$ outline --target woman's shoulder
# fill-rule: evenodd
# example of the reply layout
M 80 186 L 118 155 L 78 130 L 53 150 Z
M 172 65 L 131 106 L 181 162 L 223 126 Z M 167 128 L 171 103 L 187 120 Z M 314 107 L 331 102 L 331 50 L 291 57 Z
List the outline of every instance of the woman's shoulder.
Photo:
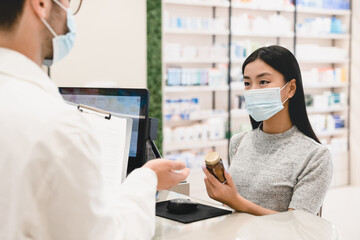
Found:
M 303 148 L 307 151 L 305 152 L 314 153 L 328 154 L 330 155 L 329 149 L 324 145 L 320 143 L 309 137 L 300 131 L 298 129 L 297 131 L 296 137 L 297 145 L 298 146 Z
M 230 145 L 233 144 L 241 142 L 244 137 L 247 136 L 251 136 L 253 134 L 254 130 L 249 130 L 251 131 L 245 131 L 237 133 L 232 136 L 230 140 Z
M 230 157 L 234 156 L 240 144 L 246 136 L 252 137 L 250 136 L 253 134 L 254 130 L 250 130 L 252 131 L 246 131 L 240 132 L 236 134 L 233 135 L 230 140 L 229 151 L 230 151 L 229 153 Z

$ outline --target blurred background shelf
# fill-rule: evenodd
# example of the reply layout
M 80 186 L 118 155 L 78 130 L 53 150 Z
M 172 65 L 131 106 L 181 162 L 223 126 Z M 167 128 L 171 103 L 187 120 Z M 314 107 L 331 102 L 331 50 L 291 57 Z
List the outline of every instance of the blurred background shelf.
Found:
M 346 135 L 348 134 L 348 130 L 346 129 L 338 129 L 331 131 L 327 131 L 316 133 L 318 137 L 329 137 L 342 135 Z
M 212 59 L 213 58 L 207 59 L 201 59 L 191 58 L 185 59 L 187 58 L 181 59 L 183 58 L 180 58 L 176 59 L 164 59 L 164 62 L 167 64 L 204 64 L 221 63 L 228 63 L 229 61 L 229 59 L 228 58 L 224 58 Z
M 328 39 L 332 40 L 332 39 L 336 40 L 339 39 L 344 40 L 348 40 L 350 39 L 350 35 L 348 34 L 308 34 L 306 35 L 302 34 L 298 34 L 297 36 L 298 38 L 309 39 Z
M 197 30 L 179 29 L 166 29 L 165 32 L 165 34 L 175 34 L 192 35 L 217 35 L 221 36 L 221 35 L 225 36 L 229 35 L 229 31 L 227 30 Z
M 185 93 L 190 92 L 203 92 L 222 91 L 228 91 L 229 87 L 230 86 L 166 86 L 163 90 L 167 93 L 172 93 L 177 92 L 177 93 L 181 92 Z
M 320 89 L 337 88 L 347 88 L 349 86 L 348 83 L 327 83 L 326 82 L 322 83 L 308 84 L 309 83 L 304 84 L 304 88 L 309 89 Z
M 327 113 L 340 112 L 344 112 L 348 111 L 348 107 L 330 107 L 320 108 L 308 107 L 307 110 L 308 114 L 323 113 Z
M 231 5 L 230 4 L 228 1 L 220 0 L 165 0 L 163 1 L 165 4 L 182 5 L 188 6 L 207 7 L 222 7 L 227 8 Z
M 350 63 L 350 59 L 303 59 L 299 58 L 298 61 L 299 63 L 308 64 L 348 64 Z
M 332 16 L 334 15 L 345 16 L 349 16 L 351 13 L 351 11 L 349 10 L 329 9 L 313 8 L 307 7 L 297 6 L 297 12 L 302 14 L 306 14 L 323 15 L 328 15 Z
M 185 125 L 194 122 L 201 121 L 205 121 L 212 118 L 228 118 L 229 114 L 227 112 L 213 111 L 202 111 L 197 114 L 189 115 L 191 116 L 187 119 L 183 119 L 179 118 L 177 119 L 165 120 L 166 125 L 171 126 L 181 125 Z
M 252 5 L 247 3 L 233 3 L 232 6 L 233 9 L 250 10 L 263 11 L 268 12 L 286 12 L 293 13 L 295 9 L 294 6 L 284 7 L 275 8 L 271 7 L 265 8 L 266 7 L 261 7 L 256 5 Z
M 166 145 L 165 152 L 178 151 L 183 150 L 196 149 L 207 148 L 217 146 L 226 146 L 228 145 L 228 141 L 225 139 L 221 139 L 223 140 L 210 140 L 202 142 L 203 141 L 189 142 L 185 142 L 187 143 L 182 142 L 176 143 L 169 143 Z
M 294 38 L 294 36 L 295 36 L 293 32 L 289 33 L 282 33 L 278 34 L 276 33 L 272 34 L 260 33 L 232 33 L 232 36 L 235 37 L 258 38 Z

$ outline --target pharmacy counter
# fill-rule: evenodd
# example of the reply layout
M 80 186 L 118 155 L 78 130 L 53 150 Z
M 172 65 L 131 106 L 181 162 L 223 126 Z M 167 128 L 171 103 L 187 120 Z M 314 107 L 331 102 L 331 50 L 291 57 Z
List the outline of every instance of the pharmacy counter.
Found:
M 214 218 L 188 224 L 184 224 L 156 216 L 156 232 L 153 239 L 171 240 L 174 239 L 180 240 L 181 239 L 232 240 L 245 240 L 259 239 L 263 240 L 270 239 L 284 240 L 295 239 L 299 240 L 303 239 L 310 240 L 314 239 L 318 240 L 323 239 L 329 240 L 334 239 L 338 239 L 338 234 L 334 225 L 324 219 L 305 212 L 296 210 L 282 213 L 258 217 L 243 213 L 235 212 L 229 215 Z M 196 202 L 218 207 L 220 206 L 173 192 L 164 191 L 160 193 L 157 202 L 181 197 L 188 198 Z

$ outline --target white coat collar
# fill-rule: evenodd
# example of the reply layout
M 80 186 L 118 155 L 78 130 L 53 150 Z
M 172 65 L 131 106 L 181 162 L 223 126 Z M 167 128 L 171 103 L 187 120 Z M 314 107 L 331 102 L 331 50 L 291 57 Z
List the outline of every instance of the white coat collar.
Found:
M 62 98 L 55 83 L 51 81 L 47 74 L 37 65 L 31 60 L 22 54 L 16 51 L 5 48 L 0 48 L 0 74 L 5 74 L 15 78 L 21 81 L 24 81 L 37 86 L 41 88 L 45 91 L 53 96 Z

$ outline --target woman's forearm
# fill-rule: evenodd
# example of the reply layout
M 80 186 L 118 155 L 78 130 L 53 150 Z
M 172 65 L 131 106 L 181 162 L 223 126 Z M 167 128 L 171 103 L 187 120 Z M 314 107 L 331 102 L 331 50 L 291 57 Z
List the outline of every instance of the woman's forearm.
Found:
M 271 210 L 270 209 L 264 208 L 244 198 L 238 194 L 236 198 L 237 199 L 235 199 L 229 203 L 229 206 L 235 210 L 242 212 L 246 212 L 247 213 L 258 216 L 267 215 L 277 213 L 279 212 Z

